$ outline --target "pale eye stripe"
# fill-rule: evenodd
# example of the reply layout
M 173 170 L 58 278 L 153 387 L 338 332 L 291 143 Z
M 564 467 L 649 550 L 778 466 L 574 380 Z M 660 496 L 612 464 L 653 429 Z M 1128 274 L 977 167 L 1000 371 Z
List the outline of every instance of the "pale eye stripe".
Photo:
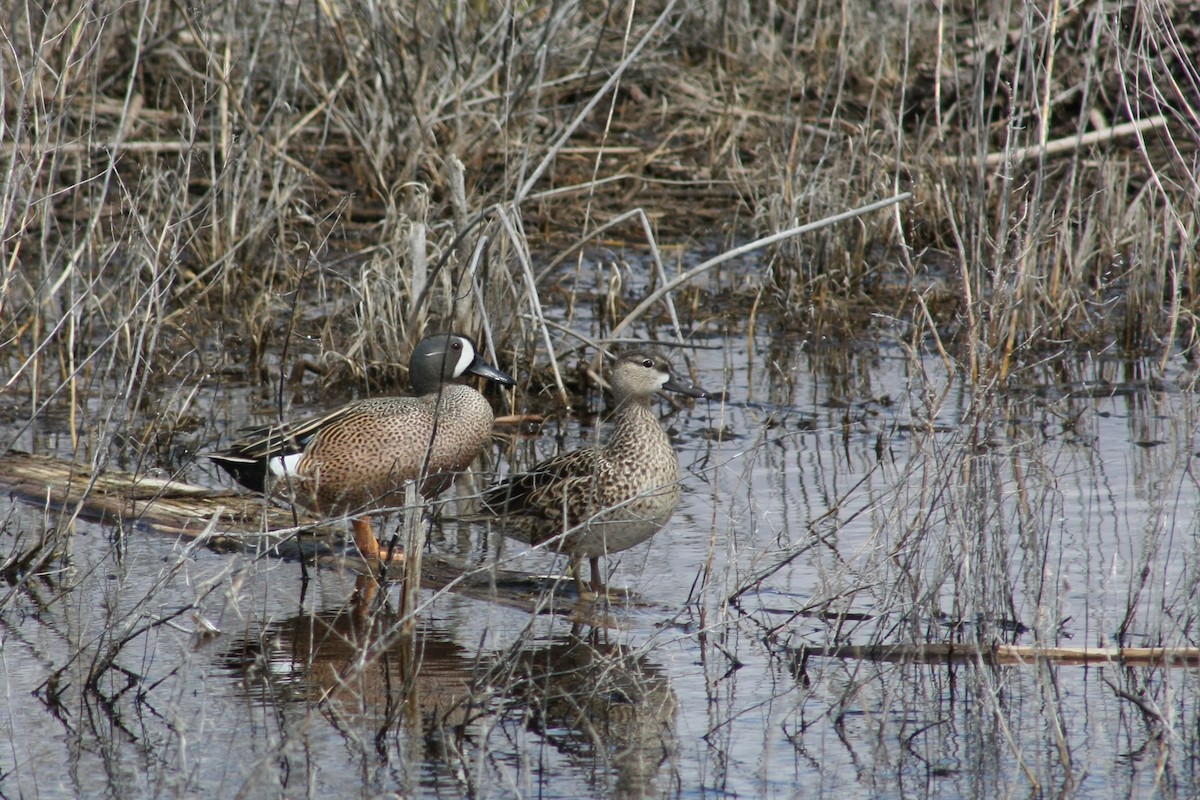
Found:
M 295 453 L 288 455 L 271 458 L 268 462 L 269 469 L 272 474 L 278 477 L 298 475 L 298 469 L 299 463 L 304 454 L 302 453 Z

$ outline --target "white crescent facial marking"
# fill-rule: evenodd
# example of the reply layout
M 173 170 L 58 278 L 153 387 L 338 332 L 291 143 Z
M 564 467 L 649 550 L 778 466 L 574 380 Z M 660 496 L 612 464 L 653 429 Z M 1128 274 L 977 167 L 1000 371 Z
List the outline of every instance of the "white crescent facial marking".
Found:
M 466 339 L 459 340 L 463 346 L 457 363 L 452 374 L 456 378 L 463 376 L 476 358 L 475 350 Z
M 281 477 L 290 475 L 293 476 L 299 475 L 297 471 L 299 463 L 303 456 L 303 453 L 296 453 L 288 455 L 275 457 L 268 460 L 268 464 L 270 471 L 274 476 Z

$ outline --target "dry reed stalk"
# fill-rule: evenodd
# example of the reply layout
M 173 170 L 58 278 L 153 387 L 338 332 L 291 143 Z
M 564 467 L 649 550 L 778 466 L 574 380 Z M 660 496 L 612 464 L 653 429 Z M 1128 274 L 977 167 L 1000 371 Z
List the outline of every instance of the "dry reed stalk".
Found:
M 1192 668 L 1200 665 L 1200 647 L 1133 647 L 1111 648 L 995 644 L 989 645 L 945 643 L 919 643 L 921 644 L 873 645 L 805 646 L 796 652 L 795 657 L 800 662 L 813 658 L 827 658 L 906 663 L 936 664 L 943 663 L 981 663 L 998 665 L 1027 666 L 1046 662 L 1058 665 L 1089 666 Z
M 989 153 L 981 159 L 973 157 L 963 163 L 960 159 L 943 156 L 940 160 L 944 166 L 976 167 L 981 164 L 986 167 L 996 167 L 1002 165 L 1013 165 L 1023 162 L 1067 154 L 1097 145 L 1128 137 L 1142 136 L 1148 132 L 1166 127 L 1168 122 L 1166 115 L 1157 115 L 1148 118 L 1106 127 L 1102 129 L 1058 138 L 1027 147 L 1020 148 L 1010 153 L 1006 152 Z
M 507 236 L 517 255 L 526 287 L 526 301 L 536 322 L 546 348 L 546 353 L 560 398 L 564 405 L 569 406 L 569 399 L 562 378 L 542 310 L 532 266 L 520 236 L 513 221 L 507 213 L 500 211 L 500 219 Z
M 516 191 L 513 199 L 515 205 L 519 205 L 530 193 L 557 156 L 559 151 L 588 117 L 597 104 L 617 86 L 627 68 L 633 63 L 655 34 L 669 18 L 677 0 L 668 0 L 665 6 L 639 40 L 614 67 L 611 74 L 604 84 L 593 94 L 571 121 L 558 135 L 557 139 L 550 144 L 545 154 Z
M 911 193 L 906 192 L 899 195 L 820 220 L 793 228 L 759 239 L 710 259 L 665 283 L 645 298 L 617 324 L 613 328 L 609 335 L 615 338 L 621 336 L 631 324 L 657 302 L 679 286 L 683 285 L 715 267 L 734 259 L 776 243 L 899 203 L 911 197 Z
M 411 482 L 406 486 L 405 501 L 403 512 L 404 571 L 399 612 L 402 619 L 399 632 L 402 637 L 411 637 L 415 631 L 422 581 L 422 561 L 425 548 L 425 526 L 423 517 L 423 504 L 418 495 L 415 482 Z

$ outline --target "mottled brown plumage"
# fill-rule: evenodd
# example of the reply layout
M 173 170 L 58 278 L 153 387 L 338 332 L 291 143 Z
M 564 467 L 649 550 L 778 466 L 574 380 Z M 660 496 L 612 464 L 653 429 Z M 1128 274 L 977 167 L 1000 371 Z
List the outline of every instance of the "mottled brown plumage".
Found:
M 557 539 L 552 548 L 570 555 L 577 587 L 583 595 L 579 567 L 583 557 L 590 560 L 592 590 L 601 592 L 599 557 L 624 550 L 647 540 L 663 527 L 676 509 L 680 497 L 678 457 L 650 405 L 652 396 L 662 389 L 696 397 L 708 397 L 706 392 L 674 382 L 669 362 L 660 355 L 640 349 L 624 354 L 612 368 L 610 382 L 616 402 L 615 427 L 606 445 L 574 451 L 544 461 L 525 473 L 515 475 L 489 489 L 481 500 L 481 513 L 499 518 L 504 534 L 535 545 Z
M 418 397 L 377 397 L 350 403 L 323 415 L 293 424 L 258 429 L 224 451 L 208 456 L 241 483 L 257 491 L 277 493 L 322 514 L 358 514 L 402 504 L 405 484 L 423 476 L 420 488 L 426 498 L 435 496 L 449 487 L 454 474 L 469 466 L 490 439 L 494 417 L 491 406 L 475 389 L 455 382 L 472 373 L 509 386 L 515 383 L 511 376 L 487 364 L 478 355 L 474 342 L 462 334 L 442 334 L 426 338 L 416 346 L 410 360 L 410 382 Z M 356 542 L 365 557 L 376 558 L 379 548 L 366 520 L 355 520 Z

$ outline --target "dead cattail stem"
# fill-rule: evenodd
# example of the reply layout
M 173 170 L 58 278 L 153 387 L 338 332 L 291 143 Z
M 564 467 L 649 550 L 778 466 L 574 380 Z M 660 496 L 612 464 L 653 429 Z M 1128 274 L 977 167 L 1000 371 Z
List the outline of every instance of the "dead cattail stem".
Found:
M 1151 117 L 1073 136 L 1062 137 L 1037 145 L 1019 148 L 1011 152 L 997 152 L 989 153 L 981 159 L 977 158 L 969 158 L 964 161 L 958 157 L 942 156 L 938 162 L 948 166 L 961 163 L 973 167 L 977 166 L 981 163 L 987 167 L 995 167 L 1005 163 L 1016 164 L 1042 157 L 1050 157 L 1131 136 L 1142 135 L 1150 131 L 1166 126 L 1167 118 L 1164 114 Z

